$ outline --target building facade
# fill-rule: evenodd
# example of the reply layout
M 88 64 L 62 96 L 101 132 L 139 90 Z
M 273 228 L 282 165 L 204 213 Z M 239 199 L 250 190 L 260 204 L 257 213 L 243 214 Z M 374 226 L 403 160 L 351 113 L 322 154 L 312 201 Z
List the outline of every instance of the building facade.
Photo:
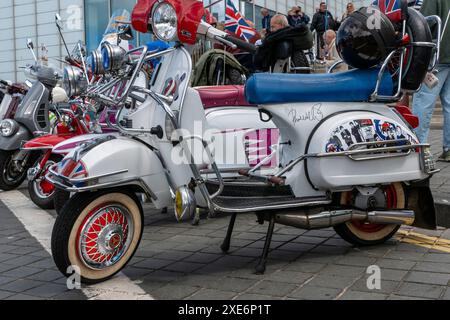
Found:
M 39 50 L 39 55 L 47 55 L 51 64 L 59 64 L 55 58 L 59 59 L 66 54 L 65 48 L 55 25 L 55 13 L 59 13 L 63 20 L 64 28 L 63 33 L 70 51 L 79 40 L 85 42 L 89 50 L 96 48 L 106 27 L 111 14 L 117 10 L 124 9 L 131 11 L 137 0 L 0 0 L 0 79 L 23 81 L 25 77 L 21 68 L 29 63 L 33 63 L 33 57 L 26 47 L 27 39 L 31 39 Z M 273 13 L 277 12 L 285 14 L 294 5 L 300 6 L 308 15 L 312 16 L 322 0 L 233 0 L 235 4 L 246 17 L 254 22 L 258 30 L 261 26 L 260 8 L 266 7 Z M 337 17 L 341 16 L 345 9 L 348 0 L 327 0 L 328 6 L 331 13 Z M 221 21 L 225 20 L 223 0 L 210 7 L 211 12 Z M 144 43 L 150 39 L 149 35 L 138 35 L 135 40 L 135 44 Z M 368 4 L 372 0 L 355 0 L 354 3 L 356 8 Z M 218 0 L 203 0 L 206 6 Z

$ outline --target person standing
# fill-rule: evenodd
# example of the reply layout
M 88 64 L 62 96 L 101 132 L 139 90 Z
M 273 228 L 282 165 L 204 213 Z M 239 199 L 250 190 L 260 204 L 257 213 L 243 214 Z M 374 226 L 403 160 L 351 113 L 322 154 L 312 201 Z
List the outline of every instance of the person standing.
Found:
M 310 20 L 309 16 L 307 15 L 303 12 L 302 11 L 301 7 L 295 6 L 288 12 L 288 21 L 290 26 L 295 27 L 296 27 L 309 24 Z
M 337 50 L 336 45 L 336 32 L 332 30 L 328 30 L 323 34 L 325 44 L 324 49 L 324 51 L 325 55 L 324 55 L 327 68 L 329 68 L 341 59 Z M 335 68 L 335 71 L 347 71 L 348 67 L 345 63 L 341 63 L 340 65 Z
M 269 10 L 266 8 L 262 8 L 260 12 L 261 12 L 262 18 L 262 29 L 263 33 L 265 33 L 270 30 L 270 23 L 271 17 L 269 14 Z
M 355 11 L 355 8 L 353 3 L 351 2 L 349 2 L 346 7 L 346 10 L 342 16 L 341 23 L 344 20 Z
M 316 46 L 317 46 L 317 59 L 323 59 L 322 53 L 324 46 L 324 41 L 323 36 L 326 30 L 333 29 L 335 24 L 334 19 L 331 13 L 327 9 L 327 4 L 321 1 L 319 11 L 315 14 L 314 14 L 310 29 L 317 32 L 317 38 L 318 38 Z
M 438 160 L 448 162 L 450 162 L 450 23 L 449 19 L 450 7 L 450 0 L 424 0 L 422 6 L 421 11 L 424 16 L 437 15 L 441 18 L 443 25 L 441 46 L 441 50 L 438 64 L 436 67 L 437 72 L 436 77 L 440 80 L 434 87 L 430 87 L 425 84 L 423 84 L 419 92 L 414 95 L 413 102 L 413 113 L 419 117 L 419 126 L 415 131 L 421 143 L 426 143 L 427 141 L 430 128 L 430 124 L 435 105 L 438 97 L 440 97 L 442 105 L 444 118 L 443 139 L 443 152 Z

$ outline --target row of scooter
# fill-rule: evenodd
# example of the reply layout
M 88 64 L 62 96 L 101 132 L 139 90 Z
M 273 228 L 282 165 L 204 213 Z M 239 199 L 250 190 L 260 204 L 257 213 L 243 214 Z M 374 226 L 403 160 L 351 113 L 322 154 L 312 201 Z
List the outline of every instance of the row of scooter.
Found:
M 96 99 L 96 95 L 102 93 L 117 95 L 122 91 L 127 80 L 117 81 L 111 86 L 109 80 L 120 71 L 110 62 L 102 61 L 102 50 L 106 51 L 112 48 L 125 52 L 129 49 L 129 40 L 133 40 L 128 28 L 115 21 L 117 17 L 129 16 L 127 11 L 113 13 L 99 48 L 87 56 L 86 49 L 80 41 L 70 53 L 66 46 L 67 55 L 64 61 L 56 61 L 65 64 L 63 71 L 43 57 L 38 57 L 33 42 L 28 38 L 26 45 L 34 59 L 34 64 L 25 66 L 24 73 L 27 79 L 24 83 L 14 83 L 0 79 L 1 102 L 0 107 L 0 172 L 0 189 L 6 191 L 16 189 L 28 178 L 28 190 L 31 200 L 42 209 L 53 209 L 60 210 L 69 196 L 66 192 L 57 190 L 45 177 L 49 167 L 62 160 L 72 147 L 91 139 L 93 135 L 117 131 L 109 124 L 114 124 L 116 120 L 115 113 L 117 108 L 113 105 L 108 105 Z M 137 83 L 145 86 L 152 69 L 150 62 L 138 78 Z M 61 18 L 55 14 L 55 25 L 63 39 Z

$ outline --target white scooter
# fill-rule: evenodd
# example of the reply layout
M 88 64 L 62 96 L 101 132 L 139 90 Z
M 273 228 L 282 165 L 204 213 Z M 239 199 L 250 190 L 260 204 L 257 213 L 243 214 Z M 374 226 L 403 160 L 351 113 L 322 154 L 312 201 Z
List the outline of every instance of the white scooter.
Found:
M 230 178 L 225 177 L 226 170 L 220 170 L 210 149 L 215 132 L 206 118 L 199 92 L 188 85 L 193 63 L 187 47 L 201 37 L 245 47 L 245 42 L 230 37 L 201 20 L 203 9 L 201 2 L 190 0 L 170 0 L 163 2 L 138 1 L 133 13 L 133 26 L 140 31 L 148 31 L 149 25 L 157 36 L 167 41 L 177 39 L 178 43 L 174 48 L 148 55 L 145 46 L 135 68 L 132 83 L 146 59 L 162 57 L 151 81 L 150 89 L 132 86 L 123 94 L 140 93 L 146 95 L 146 100 L 137 108 L 127 110 L 126 121 L 116 124 L 121 136 L 105 136 L 85 143 L 72 151 L 58 164 L 50 168 L 47 179 L 59 188 L 76 193 L 65 205 L 55 223 L 52 235 L 52 254 L 58 269 L 65 275 L 69 266 L 78 265 L 84 283 L 94 283 L 106 280 L 122 269 L 133 255 L 140 241 L 143 228 L 143 211 L 137 193 L 146 193 L 157 209 L 174 205 L 177 219 L 196 216 L 200 208 L 206 208 L 212 216 L 219 212 L 232 213 L 227 235 L 221 248 L 224 252 L 228 251 L 237 213 L 256 212 L 260 223 L 269 220 L 266 240 L 260 261 L 256 268 L 257 274 L 264 271 L 275 223 L 307 229 L 333 227 L 344 239 L 357 245 L 371 245 L 381 243 L 392 237 L 402 224 L 436 228 L 433 198 L 427 183 L 431 175 L 437 171 L 428 144 L 419 143 L 410 126 L 401 115 L 381 101 L 395 100 L 401 86 L 394 88 L 391 76 L 385 73 L 389 61 L 399 51 L 402 57 L 406 50 L 402 47 L 391 52 L 381 68 L 325 75 L 279 74 L 257 74 L 248 80 L 245 90 L 246 99 L 256 104 L 262 121 L 272 121 L 280 131 L 279 145 L 254 168 L 239 171 Z M 261 167 L 275 156 L 279 156 L 279 168 L 271 174 L 261 172 Z M 234 153 L 236 146 L 225 142 L 226 153 Z M 97 95 L 107 103 L 113 103 L 111 97 Z

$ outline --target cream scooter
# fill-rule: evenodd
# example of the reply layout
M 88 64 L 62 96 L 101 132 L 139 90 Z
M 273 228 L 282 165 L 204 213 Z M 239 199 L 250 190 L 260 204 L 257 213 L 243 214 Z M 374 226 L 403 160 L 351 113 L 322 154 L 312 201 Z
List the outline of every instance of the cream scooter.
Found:
M 166 40 L 179 39 L 175 47 L 158 53 L 148 54 L 145 47 L 135 65 L 131 84 L 124 92 L 123 102 L 133 93 L 146 94 L 146 100 L 137 108 L 128 110 L 124 122 L 116 124 L 121 136 L 105 136 L 85 143 L 72 151 L 58 164 L 50 168 L 46 177 L 57 187 L 76 194 L 65 205 L 55 223 L 52 235 L 52 255 L 57 266 L 64 275 L 70 266 L 79 266 L 84 283 L 94 283 L 106 280 L 122 269 L 133 255 L 140 241 L 143 228 L 143 210 L 137 194 L 144 192 L 158 209 L 174 205 L 177 219 L 195 216 L 200 208 L 206 208 L 212 217 L 219 212 L 232 213 L 227 235 L 221 248 L 224 252 L 228 251 L 237 213 L 256 212 L 260 223 L 270 221 L 265 244 L 256 272 L 264 272 L 275 223 L 306 229 L 333 227 L 344 239 L 357 245 L 371 245 L 381 243 L 391 238 L 402 224 L 436 228 L 434 205 L 427 181 L 436 170 L 428 144 L 419 143 L 414 133 L 402 116 L 382 101 L 393 100 L 400 87 L 394 88 L 391 76 L 384 72 L 395 51 L 390 54 L 381 68 L 326 75 L 289 75 L 257 74 L 248 80 L 245 93 L 250 102 L 258 104 L 261 120 L 273 122 L 280 131 L 280 145 L 255 168 L 238 171 L 239 175 L 227 178 L 219 168 L 211 150 L 214 129 L 207 120 L 198 91 L 188 86 L 192 65 L 188 47 L 198 37 L 245 46 L 244 41 L 237 40 L 201 21 L 202 2 L 170 0 L 165 2 L 138 1 L 133 14 L 133 26 L 140 31 L 147 31 L 149 20 L 154 33 Z M 148 89 L 131 85 L 146 59 L 162 57 Z M 280 158 L 279 168 L 273 174 L 264 174 L 258 169 L 277 154 Z M 231 154 L 236 150 L 235 145 L 226 143 L 222 146 Z M 109 97 L 98 95 L 106 103 L 118 103 Z M 269 88 L 266 83 L 276 83 L 275 88 Z

